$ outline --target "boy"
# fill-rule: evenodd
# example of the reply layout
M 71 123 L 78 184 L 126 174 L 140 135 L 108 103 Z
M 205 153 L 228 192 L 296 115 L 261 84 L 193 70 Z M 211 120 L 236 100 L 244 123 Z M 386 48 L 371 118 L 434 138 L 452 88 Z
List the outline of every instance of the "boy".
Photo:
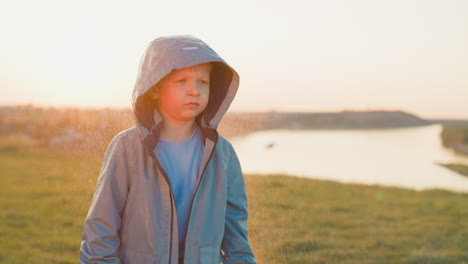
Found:
M 79 259 L 81 263 L 158 263 L 178 264 L 205 263 L 209 264 L 256 263 L 247 236 L 247 202 L 243 177 L 238 159 L 230 143 L 218 134 L 216 128 L 235 96 L 239 82 L 239 75 L 205 43 L 191 36 L 172 36 L 153 40 L 148 46 L 142 58 L 134 90 L 132 103 L 136 126 L 118 134 L 108 146 L 93 199 L 84 226 Z

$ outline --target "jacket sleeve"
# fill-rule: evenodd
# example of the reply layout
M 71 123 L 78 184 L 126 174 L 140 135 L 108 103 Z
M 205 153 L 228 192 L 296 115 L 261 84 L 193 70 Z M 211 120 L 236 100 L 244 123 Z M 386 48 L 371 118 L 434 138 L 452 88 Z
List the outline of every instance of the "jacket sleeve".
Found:
M 121 222 L 121 213 L 125 205 L 129 186 L 124 147 L 122 140 L 123 135 L 121 134 L 115 137 L 109 145 L 106 151 L 93 198 L 84 225 L 79 256 L 80 263 L 112 263 L 116 264 L 121 263 L 117 255 L 117 251 L 120 245 L 120 240 L 118 234 Z
M 247 227 L 248 209 L 244 178 L 241 169 L 239 161 L 234 149 L 230 145 L 230 153 L 228 161 L 227 178 L 228 176 L 227 199 L 227 204 L 225 220 L 225 230 L 222 245 L 222 249 L 224 253 L 224 264 L 255 264 L 256 262 L 248 240 Z

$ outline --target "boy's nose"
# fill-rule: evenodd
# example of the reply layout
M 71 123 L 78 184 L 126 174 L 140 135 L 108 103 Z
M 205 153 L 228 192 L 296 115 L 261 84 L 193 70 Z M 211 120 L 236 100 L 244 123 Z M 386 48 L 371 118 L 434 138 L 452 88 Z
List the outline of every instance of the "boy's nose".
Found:
M 191 96 L 197 96 L 199 94 L 199 90 L 197 84 L 195 83 L 190 83 L 188 89 L 187 94 Z

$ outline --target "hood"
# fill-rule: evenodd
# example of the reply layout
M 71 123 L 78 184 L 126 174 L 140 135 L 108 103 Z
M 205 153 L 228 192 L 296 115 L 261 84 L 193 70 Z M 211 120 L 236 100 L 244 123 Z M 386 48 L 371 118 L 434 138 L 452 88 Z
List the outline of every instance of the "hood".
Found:
M 182 35 L 157 38 L 149 43 L 141 59 L 137 77 L 132 96 L 132 106 L 136 124 L 142 133 L 147 136 L 153 128 L 159 124 L 162 120 L 160 114 L 152 101 L 146 93 L 165 76 L 175 70 L 200 64 L 209 62 L 213 63 L 210 79 L 210 92 L 209 101 L 207 106 L 199 118 L 202 125 L 216 129 L 219 123 L 233 101 L 239 85 L 239 76 L 236 71 L 225 62 L 217 53 L 201 40 L 189 35 Z

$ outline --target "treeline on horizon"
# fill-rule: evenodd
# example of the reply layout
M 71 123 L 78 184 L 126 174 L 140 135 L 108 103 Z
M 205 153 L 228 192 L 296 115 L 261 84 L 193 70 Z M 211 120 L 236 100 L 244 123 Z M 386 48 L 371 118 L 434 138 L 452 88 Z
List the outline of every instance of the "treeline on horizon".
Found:
M 8 135 L 19 140 L 33 142 L 37 144 L 57 147 L 72 150 L 80 150 L 103 153 L 110 140 L 118 133 L 135 125 L 133 114 L 130 108 L 108 108 L 94 109 L 63 107 L 41 107 L 30 105 L 20 105 L 18 106 L 0 106 L 0 135 Z M 230 112 L 225 115 L 218 129 L 220 134 L 228 138 L 247 134 L 255 131 L 275 129 L 371 129 L 420 126 L 432 124 L 432 122 L 402 111 L 343 111 L 332 113 L 288 113 L 276 112 L 242 113 Z M 451 148 L 468 155 L 468 125 L 460 124 L 444 124 L 442 138 L 444 146 Z
M 14 138 L 15 140 L 28 141 L 35 144 L 52 146 L 70 150 L 74 150 L 103 153 L 110 140 L 119 132 L 133 126 L 134 124 L 132 111 L 124 109 L 86 109 L 74 108 L 38 107 L 30 105 L 25 106 L 5 107 L 0 108 L 0 134 L 7 135 Z
M 41 107 L 30 105 L 21 105 L 17 106 L 0 106 L 0 135 L 7 136 L 12 140 L 27 142 L 39 145 L 51 146 L 69 150 L 74 150 L 92 152 L 103 153 L 106 147 L 115 135 L 124 130 L 135 126 L 134 116 L 132 110 L 128 108 L 104 108 L 98 109 L 63 107 Z M 259 130 L 265 127 L 261 120 L 246 119 L 241 116 L 233 115 L 227 115 L 218 129 L 223 136 L 230 137 L 247 133 L 255 130 Z

